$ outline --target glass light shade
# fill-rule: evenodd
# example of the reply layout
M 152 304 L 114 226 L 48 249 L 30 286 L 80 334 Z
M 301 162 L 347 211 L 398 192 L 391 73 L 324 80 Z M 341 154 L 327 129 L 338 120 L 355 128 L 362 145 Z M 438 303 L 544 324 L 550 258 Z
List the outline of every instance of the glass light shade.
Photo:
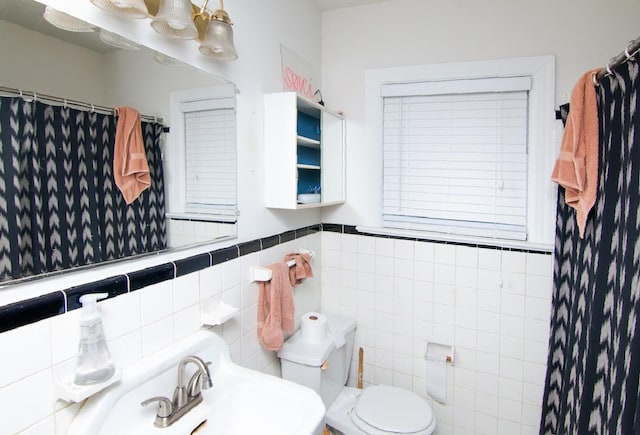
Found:
M 222 60 L 234 60 L 238 58 L 236 50 L 233 43 L 233 31 L 230 23 L 216 19 L 212 19 L 207 26 L 206 34 L 199 48 L 199 50 L 202 54 Z
M 144 0 L 89 0 L 96 6 L 107 11 L 131 18 L 146 18 L 148 15 L 148 11 Z
M 190 0 L 161 0 L 158 12 L 154 19 L 151 21 L 151 25 L 157 32 L 169 37 L 179 39 L 194 39 L 199 35 L 193 19 L 192 6 Z
M 159 63 L 166 66 L 176 67 L 180 66 L 184 66 L 186 65 L 182 62 L 172 57 L 159 52 L 155 52 L 154 55 L 154 60 Z
M 107 44 L 117 48 L 131 50 L 137 50 L 141 47 L 133 42 L 123 37 L 104 30 L 100 30 L 99 36 L 100 40 Z
M 52 25 L 65 31 L 78 32 L 94 32 L 94 26 L 84 21 L 47 6 L 44 11 L 43 18 Z

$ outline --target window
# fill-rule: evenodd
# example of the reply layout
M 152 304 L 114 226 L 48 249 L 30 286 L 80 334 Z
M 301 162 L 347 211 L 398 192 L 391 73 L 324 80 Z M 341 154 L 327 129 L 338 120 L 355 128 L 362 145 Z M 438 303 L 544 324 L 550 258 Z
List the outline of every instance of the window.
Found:
M 380 150 L 381 164 L 379 224 L 359 228 L 365 231 L 458 241 L 473 240 L 503 246 L 552 245 L 555 193 L 550 177 L 554 156 L 554 86 L 555 62 L 552 56 L 392 68 L 366 71 L 366 139 Z
M 169 217 L 197 217 L 201 219 L 212 219 L 223 222 L 234 222 L 236 218 L 236 115 L 235 89 L 231 86 L 218 86 L 220 87 L 173 92 L 171 96 L 172 116 L 172 147 L 168 152 L 173 163 L 171 172 L 173 176 L 167 184 L 170 190 Z
M 508 78 L 426 82 L 382 85 L 384 160 L 383 224 L 388 227 L 434 231 L 447 233 L 526 240 L 527 191 L 527 114 L 530 77 L 512 77 Z

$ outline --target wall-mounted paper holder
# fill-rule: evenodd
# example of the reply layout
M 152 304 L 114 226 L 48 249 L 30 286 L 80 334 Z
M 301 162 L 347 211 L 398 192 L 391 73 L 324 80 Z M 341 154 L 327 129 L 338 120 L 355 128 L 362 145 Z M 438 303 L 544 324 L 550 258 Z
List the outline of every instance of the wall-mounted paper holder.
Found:
M 255 266 L 250 267 L 250 281 L 255 282 L 265 282 L 271 280 L 271 270 L 265 267 Z M 314 251 L 306 249 L 300 249 L 298 252 L 301 254 L 307 254 L 313 259 L 315 255 Z M 295 260 L 291 260 L 286 263 L 288 267 L 293 267 L 295 264 Z
M 444 359 L 446 363 L 453 365 L 455 359 L 454 357 L 455 351 L 454 347 L 450 345 L 446 345 L 433 342 L 427 342 L 427 348 L 424 357 L 428 360 L 437 360 L 441 361 Z

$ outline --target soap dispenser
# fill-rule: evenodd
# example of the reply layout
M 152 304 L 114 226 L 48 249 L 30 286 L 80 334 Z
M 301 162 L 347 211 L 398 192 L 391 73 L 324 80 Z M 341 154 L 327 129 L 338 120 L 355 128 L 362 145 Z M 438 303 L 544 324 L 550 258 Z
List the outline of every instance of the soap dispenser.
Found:
M 107 346 L 102 323 L 101 313 L 96 302 L 107 297 L 108 293 L 96 293 L 82 295 L 79 300 L 83 307 L 82 309 L 80 323 L 80 338 L 74 383 L 77 385 L 89 385 L 106 381 L 114 375 L 115 371 L 114 364 Z

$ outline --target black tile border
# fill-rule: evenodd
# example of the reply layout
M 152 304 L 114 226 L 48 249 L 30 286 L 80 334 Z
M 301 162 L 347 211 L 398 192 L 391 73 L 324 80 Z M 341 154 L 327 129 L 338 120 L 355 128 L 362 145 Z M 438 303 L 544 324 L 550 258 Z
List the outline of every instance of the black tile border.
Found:
M 176 276 L 174 263 L 167 263 L 155 266 L 128 273 L 127 275 L 129 278 L 130 291 L 135 291 L 151 285 L 172 279 Z
M 175 277 L 178 277 L 201 270 L 210 267 L 212 264 L 212 258 L 210 253 L 205 253 L 196 255 L 183 259 L 177 260 L 173 262 L 175 266 Z
M 239 250 L 238 245 L 235 245 L 227 247 L 210 252 L 212 259 L 212 266 L 223 263 L 225 262 L 239 257 Z
M 280 243 L 280 239 L 279 235 L 276 235 L 272 236 L 260 239 L 261 245 L 261 249 L 267 249 L 276 246 Z
M 67 302 L 66 307 L 67 312 L 75 309 L 82 308 L 79 299 L 82 295 L 93 293 L 107 293 L 109 298 L 115 297 L 129 292 L 129 278 L 125 275 L 118 275 L 95 282 L 94 282 L 72 287 L 64 290 Z
M 110 298 L 169 280 L 238 258 L 241 256 L 271 248 L 280 244 L 320 232 L 332 232 L 372 237 L 473 247 L 485 249 L 552 255 L 552 252 L 532 249 L 512 248 L 470 243 L 435 240 L 359 232 L 354 225 L 327 223 L 321 223 L 242 243 L 166 263 L 111 277 L 102 280 L 68 288 L 3 306 L 0 306 L 0 333 L 80 308 L 79 297 L 84 294 L 106 292 Z
M 246 255 L 255 252 L 257 252 L 263 249 L 261 239 L 258 239 L 242 243 L 238 245 L 237 244 L 240 257 L 241 256 Z
M 37 297 L 21 301 L 0 307 L 0 333 L 26 325 L 51 317 L 65 313 L 65 296 L 61 290 L 56 292 L 47 294 Z

